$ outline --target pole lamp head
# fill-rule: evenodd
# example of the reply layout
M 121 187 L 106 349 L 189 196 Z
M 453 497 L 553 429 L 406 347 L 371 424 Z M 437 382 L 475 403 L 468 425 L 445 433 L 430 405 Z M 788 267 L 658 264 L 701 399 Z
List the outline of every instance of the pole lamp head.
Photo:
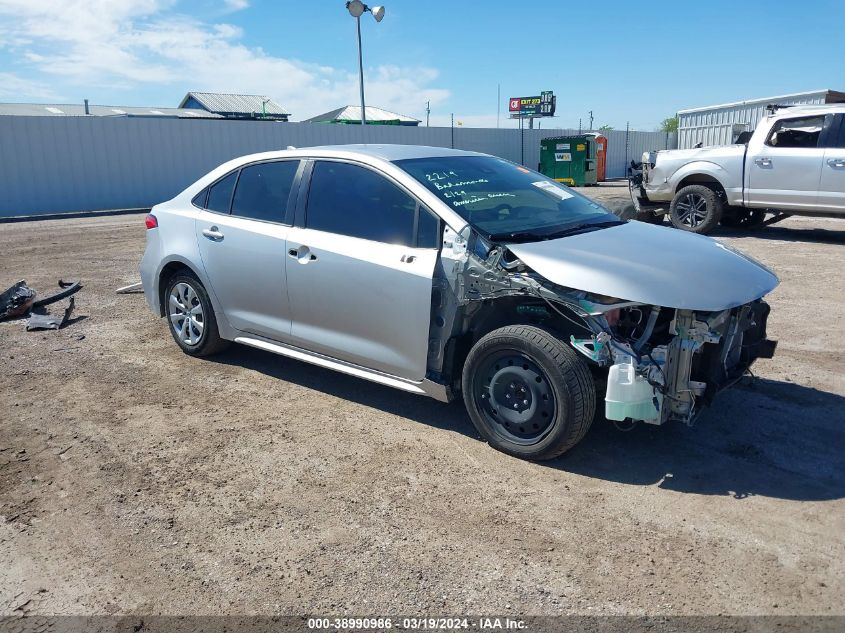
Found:
M 381 22 L 385 14 L 385 10 L 384 6 L 375 6 L 377 7 L 372 7 L 371 12 L 376 21 L 377 22 Z
M 360 0 L 351 0 L 346 3 L 346 7 L 353 18 L 359 18 L 367 9 L 366 5 Z

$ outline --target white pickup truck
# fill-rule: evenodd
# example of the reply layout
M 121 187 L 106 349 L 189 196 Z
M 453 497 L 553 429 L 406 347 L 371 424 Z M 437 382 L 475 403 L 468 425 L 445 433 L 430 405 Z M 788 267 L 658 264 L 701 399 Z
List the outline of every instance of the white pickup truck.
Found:
M 770 114 L 762 119 L 749 138 L 740 138 L 734 145 L 651 152 L 643 154 L 642 172 L 631 179 L 630 188 L 638 219 L 660 223 L 667 214 L 675 228 L 707 234 L 718 225 L 751 228 L 775 222 L 791 215 L 845 217 L 845 104 L 806 106 L 770 106 Z

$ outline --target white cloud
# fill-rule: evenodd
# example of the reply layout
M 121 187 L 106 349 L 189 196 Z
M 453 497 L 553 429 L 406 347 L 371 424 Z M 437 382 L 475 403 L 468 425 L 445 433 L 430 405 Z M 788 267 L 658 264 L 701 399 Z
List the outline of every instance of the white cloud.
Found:
M 270 55 L 261 49 L 244 45 L 242 29 L 230 24 L 210 24 L 174 12 L 172 0 L 103 0 L 39 2 L 28 0 L 0 0 L 0 48 L 12 53 L 18 64 L 31 69 L 40 77 L 30 87 L 31 95 L 45 77 L 69 92 L 77 92 L 80 86 L 110 89 L 118 100 L 121 91 L 152 86 L 166 86 L 178 94 L 190 90 L 266 94 L 282 104 L 298 120 L 358 101 L 357 73 Z M 439 75 L 435 69 L 383 66 L 366 70 L 367 103 L 420 118 L 428 99 L 434 107 L 450 96 L 446 89 L 431 87 Z M 225 3 L 231 8 L 246 6 L 246 0 L 235 0 Z M 7 42 L 17 42 L 14 50 Z
M 224 4 L 226 8 L 230 11 L 239 11 L 248 8 L 250 5 L 249 0 L 224 0 Z
M 57 93 L 47 84 L 42 82 L 25 79 L 18 76 L 12 73 L 0 72 L 0 99 L 12 101 L 40 100 L 45 101 L 57 101 L 61 100 L 61 95 Z

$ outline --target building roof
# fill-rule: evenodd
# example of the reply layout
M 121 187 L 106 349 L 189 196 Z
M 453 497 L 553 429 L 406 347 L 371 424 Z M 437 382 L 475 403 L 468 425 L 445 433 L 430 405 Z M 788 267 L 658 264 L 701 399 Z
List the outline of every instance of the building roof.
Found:
M 845 101 L 845 93 L 828 89 L 821 89 L 819 90 L 753 99 L 722 104 L 679 110 L 677 114 L 685 114 L 704 111 L 748 105 L 766 104 L 811 97 L 825 95 L 829 96 L 830 102 L 838 102 Z
M 197 92 L 188 92 L 181 102 L 179 107 L 184 108 L 187 102 L 192 98 L 208 111 L 223 114 L 228 113 L 232 114 L 251 115 L 258 113 L 280 116 L 289 116 L 290 113 L 267 96 L 255 95 Z
M 88 111 L 90 116 L 112 116 L 190 118 L 218 119 L 223 117 L 212 113 L 194 109 L 144 107 L 128 106 L 110 106 L 89 104 Z M 84 104 L 52 104 L 20 103 L 0 103 L 0 115 L 23 116 L 86 116 Z
M 361 106 L 356 106 L 348 105 L 314 117 L 305 120 L 304 122 L 333 122 L 338 123 L 349 122 L 360 123 L 361 119 Z M 408 123 L 419 124 L 420 120 L 372 106 L 366 106 L 366 117 L 368 122 L 381 123 Z

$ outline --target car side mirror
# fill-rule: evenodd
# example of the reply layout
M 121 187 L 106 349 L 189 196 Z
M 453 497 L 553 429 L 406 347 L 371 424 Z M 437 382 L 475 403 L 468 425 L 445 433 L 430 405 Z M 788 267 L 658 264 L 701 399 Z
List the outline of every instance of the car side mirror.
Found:
M 463 255 L 466 251 L 469 238 L 471 234 L 471 228 L 468 224 L 458 231 L 446 224 L 443 231 L 442 246 L 442 250 L 450 252 L 454 255 Z

